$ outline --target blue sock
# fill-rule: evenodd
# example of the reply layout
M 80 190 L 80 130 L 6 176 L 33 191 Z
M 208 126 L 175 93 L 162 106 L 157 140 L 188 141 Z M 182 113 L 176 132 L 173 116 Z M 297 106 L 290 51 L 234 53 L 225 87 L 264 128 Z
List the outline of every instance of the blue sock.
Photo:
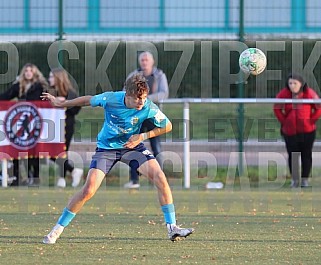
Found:
M 64 208 L 64 209 L 57 223 L 60 225 L 64 227 L 68 226 L 69 224 L 73 219 L 76 215 L 76 214 L 68 210 L 68 208 Z
M 162 212 L 163 210 L 164 217 L 166 224 L 176 224 L 176 222 L 175 209 L 174 204 L 169 204 L 161 206 Z

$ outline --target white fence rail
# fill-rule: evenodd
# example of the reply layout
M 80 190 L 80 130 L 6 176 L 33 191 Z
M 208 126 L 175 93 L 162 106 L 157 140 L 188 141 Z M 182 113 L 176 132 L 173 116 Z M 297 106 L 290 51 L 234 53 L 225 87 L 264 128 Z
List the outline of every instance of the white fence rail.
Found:
M 184 188 L 189 189 L 190 187 L 190 149 L 189 130 L 190 126 L 189 121 L 190 121 L 189 110 L 189 104 L 203 103 L 223 104 L 229 104 L 227 103 L 236 104 L 285 104 L 283 103 L 292 104 L 320 104 L 321 108 L 321 99 L 289 99 L 255 98 L 177 98 L 173 99 L 169 99 L 160 101 L 160 108 L 162 108 L 162 104 L 183 104 L 184 108 L 183 114 L 184 128 L 184 150 L 183 157 L 184 165 L 183 163 L 184 171 Z M 243 164 L 243 158 L 242 153 L 239 158 L 240 159 L 239 163 Z
M 183 131 L 184 129 L 183 135 L 185 140 L 184 143 L 183 166 L 184 168 L 184 188 L 189 189 L 190 187 L 190 128 L 190 104 L 204 103 L 211 104 L 229 104 L 227 103 L 236 104 L 273 104 L 277 103 L 282 104 L 320 104 L 321 108 L 321 99 L 280 99 L 262 98 L 258 99 L 252 98 L 203 98 L 178 98 L 176 99 L 169 99 L 160 101 L 160 107 L 161 109 L 163 104 L 183 104 L 183 116 L 184 124 Z M 7 187 L 8 174 L 7 171 L 7 161 L 3 159 L 2 164 L 2 187 Z

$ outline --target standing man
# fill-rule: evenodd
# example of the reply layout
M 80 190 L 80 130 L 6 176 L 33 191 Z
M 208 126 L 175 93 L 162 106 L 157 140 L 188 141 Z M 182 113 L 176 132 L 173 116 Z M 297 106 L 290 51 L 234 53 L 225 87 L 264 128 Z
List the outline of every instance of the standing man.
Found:
M 153 55 L 150 52 L 146 51 L 139 54 L 138 60 L 140 67 L 131 73 L 129 75 L 126 80 L 130 79 L 133 76 L 138 73 L 141 73 L 145 78 L 149 87 L 149 91 L 148 98 L 155 103 L 158 103 L 160 100 L 167 99 L 169 94 L 168 85 L 166 76 L 162 70 L 155 67 L 154 64 L 155 63 Z M 160 164 L 162 164 L 160 158 L 161 149 L 160 136 L 149 139 L 152 151 L 154 156 Z M 139 175 L 136 170 L 130 169 L 130 181 L 124 185 L 124 188 L 132 189 L 133 188 L 140 188 L 139 179 Z M 150 120 L 145 120 L 142 125 L 141 129 L 141 133 L 154 129 L 155 127 L 154 123 Z

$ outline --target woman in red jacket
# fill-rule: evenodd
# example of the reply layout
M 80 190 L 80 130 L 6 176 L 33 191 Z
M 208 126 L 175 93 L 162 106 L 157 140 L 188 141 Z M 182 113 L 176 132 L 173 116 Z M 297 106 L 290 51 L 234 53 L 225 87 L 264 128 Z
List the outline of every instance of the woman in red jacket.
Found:
M 301 174 L 301 187 L 308 187 L 308 180 L 312 166 L 312 149 L 316 134 L 316 122 L 321 115 L 321 106 L 314 104 L 274 104 L 274 111 L 275 115 L 281 124 L 281 133 L 284 138 L 288 155 L 288 162 L 290 171 L 292 178 L 291 187 L 298 187 L 300 182 L 299 175 L 299 154 L 301 154 L 301 163 L 302 167 Z M 318 99 L 319 97 L 313 89 L 308 87 L 302 76 L 296 74 L 292 74 L 287 77 L 286 87 L 284 88 L 278 93 L 277 98 L 292 99 Z

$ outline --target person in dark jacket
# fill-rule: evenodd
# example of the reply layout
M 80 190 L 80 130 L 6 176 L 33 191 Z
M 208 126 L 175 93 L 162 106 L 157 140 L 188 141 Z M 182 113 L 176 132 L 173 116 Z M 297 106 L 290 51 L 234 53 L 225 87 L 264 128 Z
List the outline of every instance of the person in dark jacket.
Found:
M 55 68 L 50 72 L 49 77 L 49 82 L 50 86 L 54 88 L 58 97 L 69 100 L 76 98 L 77 94 L 75 90 L 72 86 L 67 73 L 64 69 L 60 68 Z M 66 186 L 65 176 L 67 171 L 71 172 L 71 175 L 73 180 L 72 187 L 77 187 L 79 184 L 83 175 L 83 169 L 78 168 L 74 168 L 73 164 L 70 160 L 66 159 L 58 158 L 56 162 L 59 166 L 60 170 L 60 176 L 57 182 L 57 187 L 65 188 Z M 65 137 L 66 151 L 68 151 L 74 132 L 75 121 L 75 117 L 80 111 L 81 107 L 72 107 L 66 109 L 65 130 Z
M 0 100 L 9 100 L 16 99 L 20 101 L 24 100 L 29 101 L 37 100 L 41 100 L 40 96 L 47 90 L 48 84 L 42 73 L 40 71 L 34 64 L 28 63 L 24 65 L 17 79 L 10 88 L 0 95 Z M 28 179 L 26 183 L 24 183 L 28 185 L 39 184 L 39 158 L 28 158 Z M 13 175 L 15 176 L 16 180 L 13 181 L 12 185 L 15 186 L 19 185 L 20 176 L 19 167 L 19 160 L 14 158 L 13 163 Z
M 302 167 L 301 174 L 301 187 L 308 187 L 308 180 L 312 166 L 312 150 L 316 134 L 316 123 L 321 115 L 321 109 L 320 105 L 312 104 L 274 104 L 274 112 L 281 125 L 281 133 L 284 138 L 288 155 L 288 162 L 290 171 L 292 178 L 291 187 L 298 187 L 300 183 L 299 172 L 299 153 L 301 156 L 301 163 Z M 319 98 L 316 92 L 311 88 L 309 88 L 302 76 L 295 74 L 291 74 L 287 77 L 286 87 L 281 90 L 275 98 L 292 99 L 317 99 Z
M 140 67 L 128 75 L 126 81 L 136 74 L 142 73 L 147 81 L 149 87 L 149 91 L 148 98 L 155 103 L 157 103 L 161 100 L 168 98 L 169 92 L 167 79 L 165 73 L 161 69 L 154 67 L 154 60 L 153 56 L 150 52 L 146 51 L 140 54 L 138 58 L 138 62 Z M 162 162 L 159 155 L 161 152 L 161 145 L 160 136 L 149 139 L 152 151 L 158 162 Z M 126 188 L 140 188 L 139 179 L 139 174 L 133 169 L 131 169 L 130 174 L 130 181 L 123 186 Z M 145 120 L 141 128 L 141 132 L 149 131 L 155 128 L 154 124 L 149 120 Z

